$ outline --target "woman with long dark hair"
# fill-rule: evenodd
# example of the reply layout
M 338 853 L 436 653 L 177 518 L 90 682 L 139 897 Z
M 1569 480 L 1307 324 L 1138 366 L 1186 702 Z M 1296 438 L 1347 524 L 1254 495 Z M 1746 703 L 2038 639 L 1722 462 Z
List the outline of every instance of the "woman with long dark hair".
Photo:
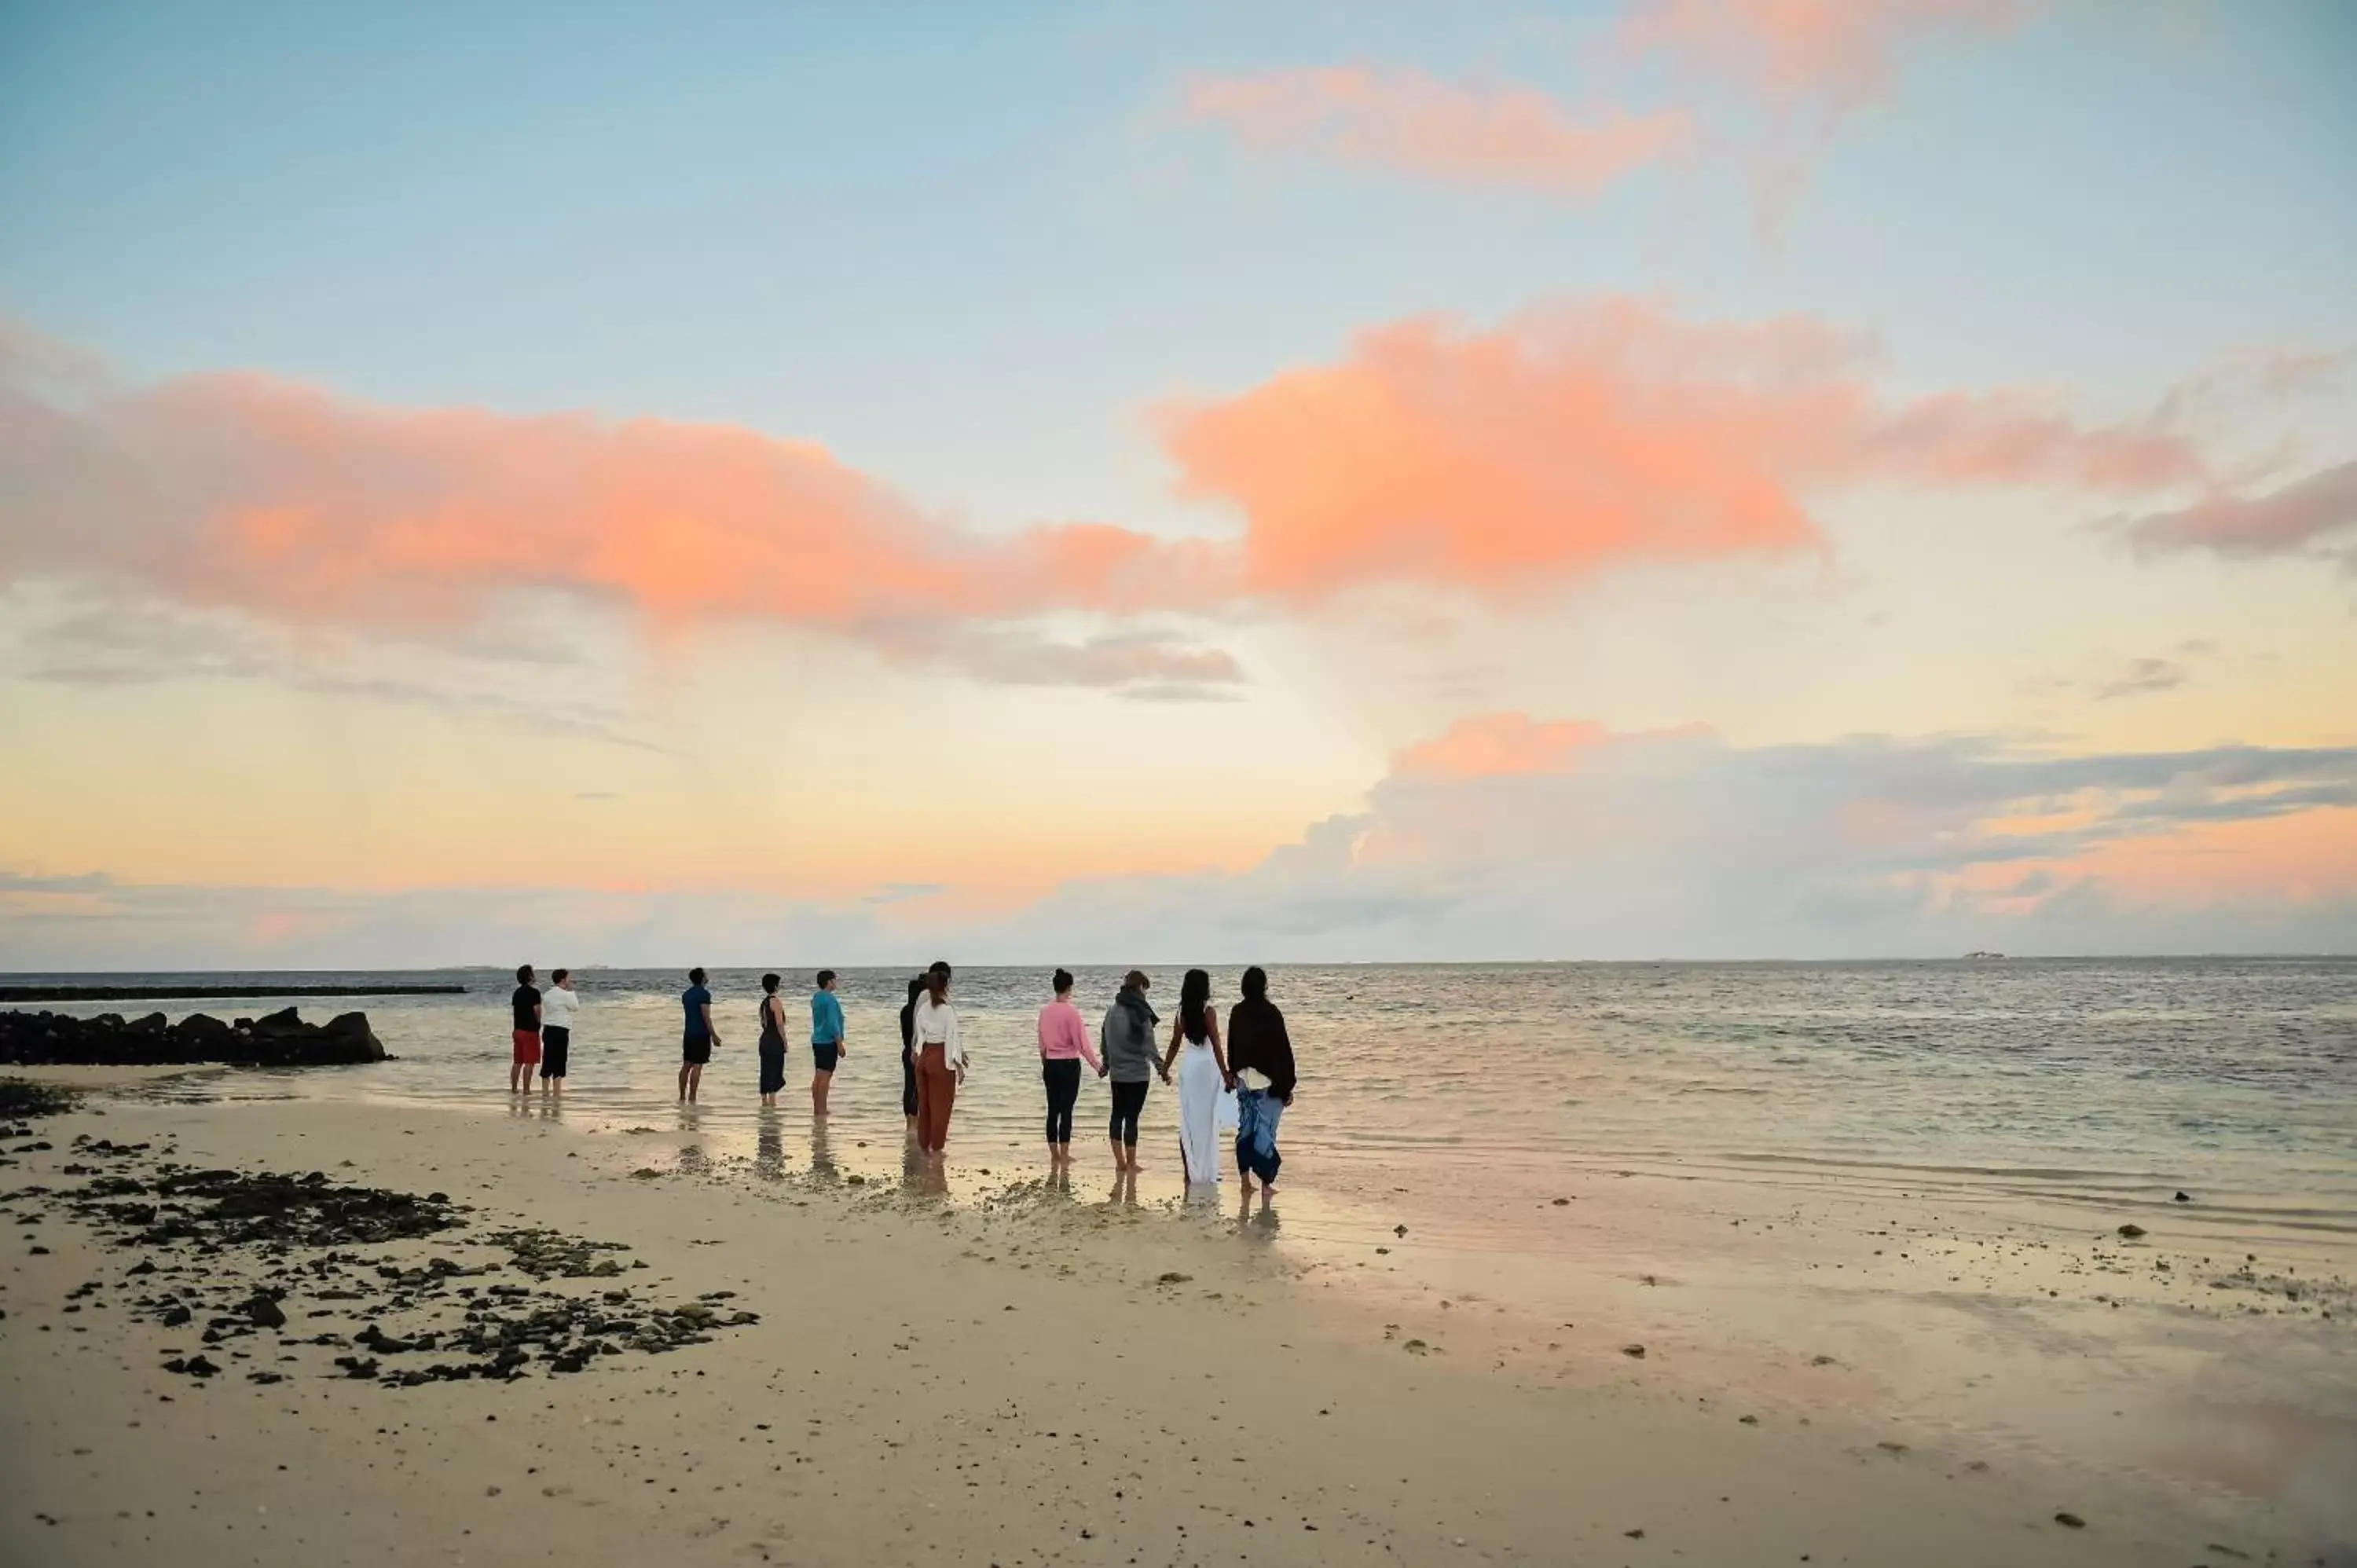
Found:
M 1060 967 L 1051 978 L 1055 999 L 1041 1010 L 1037 1026 L 1047 1105 L 1046 1135 L 1054 1171 L 1070 1165 L 1072 1112 L 1082 1082 L 1081 1066 L 1083 1059 L 1102 1077 L 1105 1069 L 1087 1039 L 1084 1021 L 1070 999 L 1075 977 Z
M 1219 1140 L 1222 1101 L 1232 1093 L 1232 1080 L 1224 1056 L 1217 1015 L 1210 1006 L 1211 982 L 1205 970 L 1190 968 L 1183 978 L 1178 1013 L 1160 1069 L 1166 1081 L 1170 1079 L 1172 1061 L 1183 1056 L 1178 1072 L 1180 1120 L 1180 1146 L 1187 1185 L 1191 1188 L 1217 1185 L 1220 1179 Z
M 913 1042 L 913 1016 L 918 1001 L 926 990 L 925 977 L 920 975 L 910 978 L 907 985 L 907 1000 L 898 1015 L 902 1045 L 901 1063 L 903 1071 L 902 1104 L 908 1136 L 912 1142 L 918 1134 L 918 1097 L 917 1060 Z
M 957 1014 L 948 999 L 952 972 L 947 962 L 937 962 L 925 973 L 926 994 L 920 998 L 912 1015 L 912 1042 L 918 1057 L 919 1147 L 929 1158 L 940 1159 L 944 1152 L 957 1088 L 964 1077 L 967 1055 L 961 1039 Z
M 784 1004 L 778 993 L 782 977 L 773 972 L 761 976 L 762 999 L 759 1004 L 759 1084 L 761 1105 L 774 1108 L 777 1095 L 784 1086 L 786 1046 Z
M 1296 1058 L 1282 1012 L 1266 999 L 1267 975 L 1257 964 L 1243 972 L 1241 986 L 1243 999 L 1230 1011 L 1229 1021 L 1230 1067 L 1236 1075 L 1239 1091 L 1239 1119 L 1235 1140 L 1235 1155 L 1248 1203 L 1254 1176 L 1262 1182 L 1265 1200 L 1275 1197 L 1282 1159 L 1275 1144 L 1282 1112 L 1292 1105 L 1297 1084 Z

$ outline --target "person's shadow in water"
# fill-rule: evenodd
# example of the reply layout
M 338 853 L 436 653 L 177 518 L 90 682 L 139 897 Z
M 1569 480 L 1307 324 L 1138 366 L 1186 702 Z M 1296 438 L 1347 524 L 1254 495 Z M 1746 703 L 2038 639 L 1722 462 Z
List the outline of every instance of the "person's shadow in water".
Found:
M 784 1172 L 781 1131 L 774 1109 L 766 1109 L 761 1112 L 757 1136 L 755 1172 L 762 1179 L 775 1182 L 783 1179 Z
M 1240 1233 L 1250 1234 L 1255 1231 L 1273 1236 L 1278 1229 L 1280 1221 L 1277 1210 L 1264 1193 L 1257 1213 L 1254 1208 L 1252 1189 L 1246 1188 L 1242 1194 L 1236 1219 Z
M 1106 1200 L 1106 1206 L 1134 1209 L 1139 1207 L 1136 1187 L 1136 1173 L 1133 1170 L 1117 1170 Z
M 813 1118 L 811 1135 L 811 1176 L 815 1181 L 832 1184 L 840 1181 L 841 1172 L 833 1154 L 826 1122 Z
M 902 1175 L 902 1189 L 909 1194 L 923 1197 L 943 1197 L 948 1191 L 945 1168 L 926 1158 L 914 1143 L 909 1143 L 904 1150 Z

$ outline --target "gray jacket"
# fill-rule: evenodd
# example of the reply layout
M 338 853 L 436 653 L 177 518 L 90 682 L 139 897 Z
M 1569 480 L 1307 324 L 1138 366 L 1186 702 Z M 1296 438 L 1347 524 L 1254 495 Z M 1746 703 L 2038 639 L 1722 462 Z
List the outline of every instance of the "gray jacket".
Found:
M 1118 1083 L 1140 1083 L 1151 1080 L 1157 1065 L 1156 1029 L 1159 1019 L 1140 993 L 1124 990 L 1108 1011 L 1101 1030 L 1101 1047 L 1110 1080 Z

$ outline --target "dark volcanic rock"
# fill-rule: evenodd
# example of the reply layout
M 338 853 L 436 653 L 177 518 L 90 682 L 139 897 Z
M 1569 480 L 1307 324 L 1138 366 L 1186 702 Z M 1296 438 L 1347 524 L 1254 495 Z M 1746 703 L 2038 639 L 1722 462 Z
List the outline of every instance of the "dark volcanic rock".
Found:
M 305 1023 L 291 1007 L 232 1026 L 200 1013 L 172 1026 L 158 1013 L 128 1023 L 111 1012 L 87 1020 L 42 1011 L 0 1010 L 0 1063 L 91 1065 L 172 1065 L 216 1062 L 272 1067 L 340 1065 L 382 1061 L 387 1056 L 361 1012 L 343 1014 L 323 1025 Z

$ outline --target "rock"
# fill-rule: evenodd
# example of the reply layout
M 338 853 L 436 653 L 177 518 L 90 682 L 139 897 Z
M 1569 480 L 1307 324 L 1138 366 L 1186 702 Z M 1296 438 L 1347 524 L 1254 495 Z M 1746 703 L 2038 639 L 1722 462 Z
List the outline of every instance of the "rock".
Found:
M 382 1062 L 387 1056 L 361 1012 L 344 1014 L 323 1025 L 306 1024 L 293 1007 L 233 1027 L 206 1015 L 193 1015 L 175 1026 L 156 1013 L 129 1023 L 114 1013 L 86 1019 L 40 1011 L 0 1010 L 0 1062 L 52 1065 L 175 1065 L 201 1062 L 283 1067 Z
M 2175 1193 L 2173 1201 L 2180 1203 L 2189 1203 L 2194 1200 L 2188 1193 L 2180 1189 Z
M 2133 1223 L 2121 1224 L 2117 1229 L 2117 1235 L 2130 1240 L 2140 1239 L 2147 1234 L 2145 1229 Z
M 1399 1224 L 1394 1226 L 1394 1233 L 1396 1237 L 1404 1238 L 1408 1232 L 1408 1228 L 1404 1224 Z
M 2066 1510 L 2054 1514 L 2054 1521 L 2067 1528 L 2077 1530 L 2085 1528 L 2085 1521 L 2080 1517 Z
M 1813 1367 L 1820 1367 L 1838 1364 L 1834 1357 L 1821 1354 L 1813 1357 L 1810 1363 Z
M 185 1305 L 177 1304 L 166 1309 L 159 1320 L 164 1326 L 179 1326 L 191 1322 L 193 1315 L 190 1309 Z
M 1191 1282 L 1191 1276 L 1176 1271 L 1163 1273 L 1157 1279 L 1157 1283 L 1162 1285 L 1174 1285 Z
M 242 1308 L 245 1315 L 256 1326 L 274 1329 L 283 1327 L 286 1322 L 286 1318 L 276 1299 L 265 1293 L 257 1292 Z
M 1557 1197 L 1551 1201 L 1554 1207 L 1566 1207 L 1571 1200 L 1566 1197 Z
M 1625 1356 L 1637 1359 L 1643 1359 L 1647 1354 L 1646 1348 L 1641 1344 L 1633 1343 L 1621 1347 L 1621 1353 Z

